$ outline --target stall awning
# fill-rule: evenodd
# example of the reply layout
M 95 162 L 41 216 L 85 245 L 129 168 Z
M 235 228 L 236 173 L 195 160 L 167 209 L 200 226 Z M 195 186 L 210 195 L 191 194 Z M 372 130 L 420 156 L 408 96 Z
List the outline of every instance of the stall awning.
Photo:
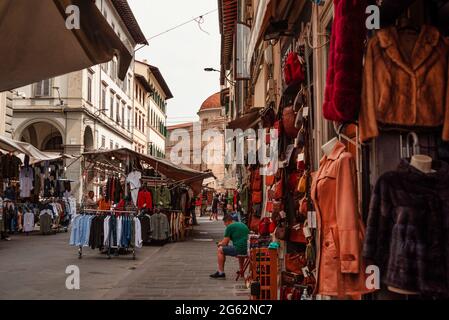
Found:
M 262 110 L 262 108 L 256 108 L 254 109 L 250 109 L 252 110 L 248 113 L 228 123 L 227 128 L 233 130 L 240 129 L 244 131 L 257 125 L 257 124 L 260 120 L 260 114 Z
M 121 148 L 121 149 L 87 152 L 83 154 L 85 160 L 93 162 L 100 162 L 104 161 L 109 164 L 112 157 L 124 162 L 129 158 L 131 160 L 139 160 L 149 165 L 163 175 L 175 182 L 182 182 L 192 187 L 195 193 L 200 193 L 203 181 L 203 180 L 209 177 L 214 177 L 213 172 L 202 172 L 178 165 L 174 164 L 168 160 L 142 154 L 126 148 Z
M 0 8 L 0 91 L 10 90 L 42 80 L 79 70 L 110 61 L 116 54 L 119 64 L 119 78 L 124 79 L 132 59 L 132 48 L 127 49 L 103 16 L 93 1 L 79 0 L 41 0 L 37 1 L 23 0 L 1 0 Z M 69 30 L 66 26 L 66 8 L 70 5 L 76 5 L 80 10 L 80 29 Z
M 44 161 L 49 161 L 61 159 L 66 158 L 75 158 L 72 156 L 60 153 L 50 152 L 45 152 L 38 149 L 32 145 L 26 142 L 18 141 L 2 135 L 0 135 L 0 149 L 5 151 L 14 153 L 27 155 L 30 157 L 31 163 L 34 163 Z

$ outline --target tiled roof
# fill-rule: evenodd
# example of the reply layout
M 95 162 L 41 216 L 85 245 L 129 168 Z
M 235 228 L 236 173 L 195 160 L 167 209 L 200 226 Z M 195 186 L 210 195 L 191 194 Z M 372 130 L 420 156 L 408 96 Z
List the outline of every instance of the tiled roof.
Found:
M 185 123 L 169 126 L 167 128 L 168 131 L 181 128 L 191 127 L 193 126 L 193 122 L 187 122 L 189 123 Z
M 221 103 L 220 92 L 218 92 L 206 99 L 203 103 L 199 111 L 201 111 L 200 112 L 205 110 L 212 109 L 221 108 Z
M 148 42 L 145 37 L 132 11 L 129 5 L 127 0 L 111 0 L 115 8 L 135 41 L 139 44 L 144 44 L 148 45 Z
M 151 72 L 154 76 L 163 90 L 166 97 L 166 100 L 173 98 L 173 95 L 168 85 L 158 67 L 156 67 L 147 63 L 146 60 L 144 61 L 137 60 L 138 62 L 148 66 L 149 67 Z

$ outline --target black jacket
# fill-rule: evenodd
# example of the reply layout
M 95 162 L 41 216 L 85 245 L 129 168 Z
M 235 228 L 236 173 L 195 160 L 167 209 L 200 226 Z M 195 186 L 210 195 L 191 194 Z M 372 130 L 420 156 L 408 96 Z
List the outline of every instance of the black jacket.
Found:
M 371 201 L 364 246 L 364 256 L 379 266 L 383 281 L 386 285 L 409 291 L 418 292 L 428 295 L 443 296 L 448 296 L 449 280 L 449 165 L 443 162 L 434 161 L 435 173 L 425 174 L 403 161 L 397 171 L 387 173 L 380 177 L 376 185 Z

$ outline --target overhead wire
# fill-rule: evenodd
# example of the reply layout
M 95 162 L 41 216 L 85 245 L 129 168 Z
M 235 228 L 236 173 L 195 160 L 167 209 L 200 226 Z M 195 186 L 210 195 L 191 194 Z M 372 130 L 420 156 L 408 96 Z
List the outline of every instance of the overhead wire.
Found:
M 204 30 L 201 26 L 204 22 L 204 17 L 217 11 L 218 11 L 218 9 L 214 9 L 187 21 L 175 26 L 155 35 L 150 37 L 145 40 L 150 41 L 158 37 L 177 29 L 186 25 L 192 22 L 196 22 L 198 25 L 199 29 L 203 32 L 207 34 L 209 34 L 208 32 Z M 136 52 L 148 45 L 142 45 L 142 46 L 136 49 L 135 52 Z

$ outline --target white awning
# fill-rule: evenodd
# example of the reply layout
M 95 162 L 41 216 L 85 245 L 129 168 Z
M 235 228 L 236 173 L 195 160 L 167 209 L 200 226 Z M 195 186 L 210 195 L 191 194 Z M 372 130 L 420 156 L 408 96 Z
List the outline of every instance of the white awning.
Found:
M 0 135 L 0 149 L 5 151 L 14 153 L 19 155 L 20 154 L 28 155 L 30 157 L 31 163 L 34 163 L 44 161 L 49 161 L 56 160 L 64 158 L 75 158 L 72 156 L 60 153 L 50 152 L 45 152 L 38 149 L 32 145 L 28 143 L 12 139 L 3 135 Z
M 119 68 L 119 78 L 123 79 L 132 60 L 133 48 L 127 48 L 112 29 L 95 4 L 95 1 L 77 0 L 0 0 L 0 92 L 13 89 L 39 81 L 60 75 L 83 69 L 112 60 L 114 56 L 118 56 Z M 67 15 L 66 8 L 71 5 L 78 7 L 80 14 L 80 29 L 67 29 L 66 24 Z

